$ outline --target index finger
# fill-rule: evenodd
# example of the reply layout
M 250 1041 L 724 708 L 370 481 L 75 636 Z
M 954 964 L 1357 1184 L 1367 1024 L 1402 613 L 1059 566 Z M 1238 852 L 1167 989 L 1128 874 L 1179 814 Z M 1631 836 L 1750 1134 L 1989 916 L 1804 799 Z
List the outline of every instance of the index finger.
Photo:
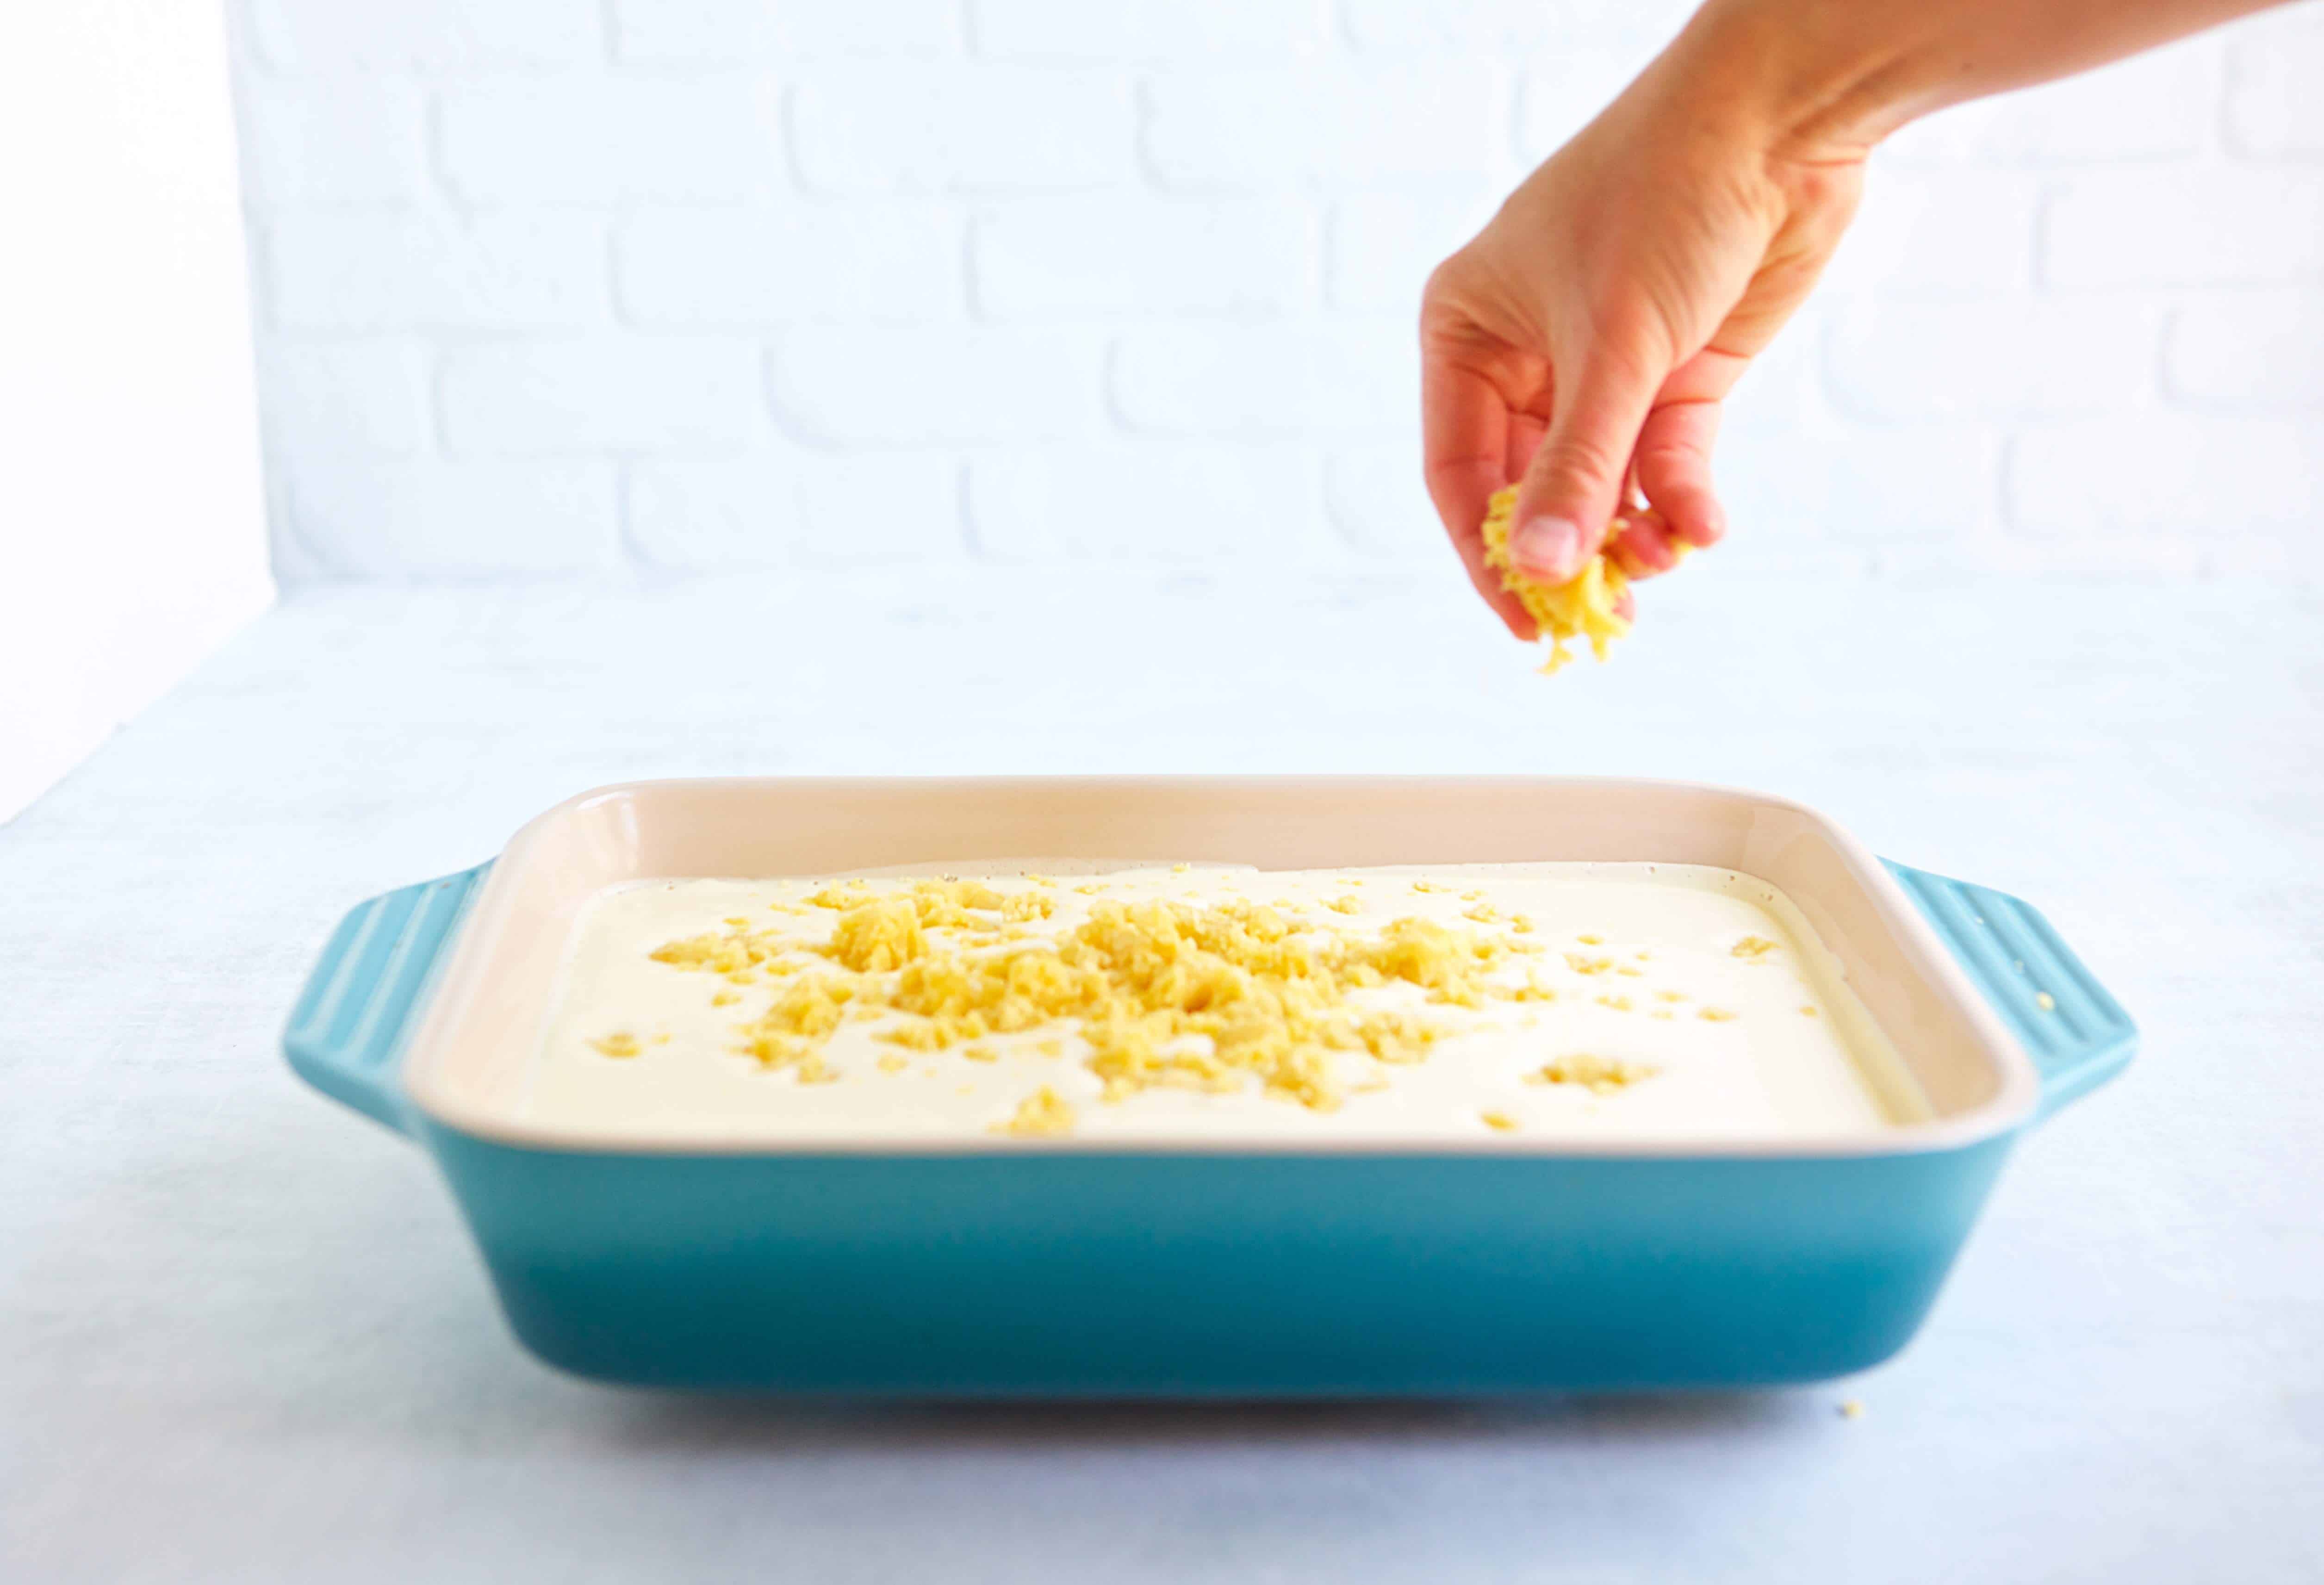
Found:
M 1425 475 L 1430 497 L 1474 587 L 1516 636 L 1529 642 L 1538 635 L 1536 624 L 1515 596 L 1502 587 L 1499 574 L 1485 564 L 1481 528 L 1492 495 L 1507 484 L 1507 445 L 1510 417 L 1505 398 L 1490 381 L 1432 347 L 1424 351 L 1422 382 Z

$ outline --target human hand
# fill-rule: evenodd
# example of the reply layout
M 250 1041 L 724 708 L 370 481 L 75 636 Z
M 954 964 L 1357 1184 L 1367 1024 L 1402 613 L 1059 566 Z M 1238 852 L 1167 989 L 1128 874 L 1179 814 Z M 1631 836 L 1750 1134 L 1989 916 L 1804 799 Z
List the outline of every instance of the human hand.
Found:
M 1482 232 L 1434 272 L 1424 294 L 1422 328 L 1425 462 L 1430 495 L 1477 589 L 1519 638 L 1534 637 L 1534 623 L 1485 564 L 1480 528 L 1494 492 L 1518 484 L 1510 553 L 1522 570 L 1547 584 L 1567 582 L 1598 552 L 1616 515 L 1626 524 L 1609 554 L 1633 580 L 1669 569 L 1682 546 L 1709 546 L 1725 529 L 1710 468 L 1722 399 L 1810 290 L 1854 212 L 1865 146 L 1796 135 L 1723 51 L 1683 37 L 1620 97 L 1522 184 Z

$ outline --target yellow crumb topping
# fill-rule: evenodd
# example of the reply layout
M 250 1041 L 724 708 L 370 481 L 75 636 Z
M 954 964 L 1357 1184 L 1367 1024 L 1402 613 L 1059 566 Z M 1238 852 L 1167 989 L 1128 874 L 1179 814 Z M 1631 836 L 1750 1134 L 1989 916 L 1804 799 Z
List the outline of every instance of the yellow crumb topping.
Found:
M 1779 943 L 1754 935 L 1748 935 L 1740 939 L 1731 949 L 1731 955 L 1742 959 L 1758 960 L 1779 949 Z
M 843 912 L 833 934 L 828 954 L 850 969 L 862 972 L 877 972 L 899 968 L 926 953 L 926 941 L 913 900 L 906 896 L 858 905 Z
M 785 989 L 760 1019 L 742 1027 L 742 1050 L 768 1068 L 791 1068 L 801 1083 L 829 1082 L 838 1076 L 822 1060 L 819 1048 L 844 1018 L 846 1003 L 854 998 L 854 985 L 835 975 L 817 975 L 795 981 Z
M 1075 1120 L 1075 1110 L 1051 1087 L 1044 1084 L 1025 1099 L 1008 1120 L 992 1125 L 992 1132 L 1028 1138 L 1055 1138 L 1070 1134 Z
M 1562 585 L 1545 585 L 1517 569 L 1508 550 L 1517 489 L 1512 486 L 1497 493 L 1490 500 L 1481 530 L 1486 564 L 1499 573 L 1502 587 L 1516 595 L 1551 647 L 1543 671 L 1553 674 L 1571 659 L 1566 644 L 1576 637 L 1587 640 L 1596 660 L 1607 659 L 1610 640 L 1628 635 L 1631 625 L 1616 609 L 1628 580 L 1602 548 L 1573 579 Z M 1617 517 L 1608 530 L 1604 547 L 1611 547 L 1626 524 Z
M 1806 1017 L 1812 1018 L 1820 1017 L 1820 1013 L 1818 1008 L 1812 1004 L 1803 1004 L 1798 1009 L 1800 1013 Z
M 1344 895 L 1337 898 L 1326 901 L 1323 906 L 1331 910 L 1344 915 L 1353 915 L 1360 912 L 1362 908 L 1361 900 L 1352 895 Z
M 605 1056 L 619 1058 L 632 1058 L 641 1055 L 642 1048 L 636 1036 L 628 1032 L 618 1032 L 587 1042 Z
M 1520 1126 L 1518 1120 L 1507 1112 L 1495 1110 L 1480 1112 L 1480 1120 L 1489 1128 L 1501 1131 L 1516 1131 Z
M 1651 1065 L 1585 1054 L 1579 1054 L 1552 1060 L 1539 1069 L 1524 1076 L 1528 1083 L 1579 1086 L 1600 1094 L 1614 1093 L 1655 1075 L 1659 1070 Z
M 1376 932 L 1336 929 L 1237 897 L 1209 907 L 1170 901 L 1094 903 L 1086 920 L 1059 935 L 1020 940 L 1008 919 L 1050 911 L 1045 893 L 997 891 L 976 881 L 932 880 L 885 894 L 825 888 L 840 908 L 825 943 L 784 943 L 744 926 L 665 944 L 650 957 L 681 972 L 717 972 L 725 963 L 762 963 L 779 987 L 765 1014 L 739 1027 L 740 1052 L 811 1083 L 837 1078 L 820 1053 L 834 1031 L 851 1018 L 879 1018 L 872 1039 L 910 1052 L 954 1049 L 974 1061 L 995 1060 L 989 1040 L 1062 1022 L 1074 1026 L 1090 1049 L 1084 1062 L 1111 1101 L 1155 1086 L 1230 1092 L 1248 1087 L 1317 1110 L 1334 1110 L 1366 1070 L 1342 1074 L 1342 1055 L 1394 1064 L 1424 1061 L 1447 1027 L 1423 1011 L 1362 1005 L 1357 993 L 1396 985 L 1417 988 L 1426 1003 L 1476 1009 L 1494 1001 L 1548 1001 L 1556 992 L 1530 978 L 1512 984 L 1509 974 L 1533 945 L 1408 916 Z M 1051 1038 L 1038 1049 L 1057 1055 L 1063 1045 Z
M 1733 1010 L 1715 1008 L 1703 1008 L 1698 1014 L 1699 1018 L 1706 1021 L 1718 1022 L 1733 1021 L 1739 1018 L 1739 1014 Z

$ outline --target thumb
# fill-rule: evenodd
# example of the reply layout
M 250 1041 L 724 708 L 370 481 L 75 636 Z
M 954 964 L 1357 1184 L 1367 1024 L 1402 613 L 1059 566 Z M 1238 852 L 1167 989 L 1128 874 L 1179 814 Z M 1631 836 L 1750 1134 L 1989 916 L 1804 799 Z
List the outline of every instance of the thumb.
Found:
M 1510 555 L 1521 570 L 1544 582 L 1561 585 L 1577 576 L 1601 547 L 1609 521 L 1620 504 L 1620 493 L 1639 434 L 1651 408 L 1659 382 L 1637 363 L 1600 356 L 1582 364 L 1569 390 L 1557 392 L 1551 422 L 1527 468 L 1514 505 Z

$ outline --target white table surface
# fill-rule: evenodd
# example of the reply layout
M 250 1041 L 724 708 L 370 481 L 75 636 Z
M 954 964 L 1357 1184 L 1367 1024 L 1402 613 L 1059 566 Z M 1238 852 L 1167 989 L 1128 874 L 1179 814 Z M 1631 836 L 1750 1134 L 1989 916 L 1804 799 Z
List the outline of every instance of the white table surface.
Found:
M 13 1580 L 2291 1580 L 2324 1579 L 2324 632 L 2315 592 L 2285 584 L 1757 581 L 1692 572 L 1651 593 L 1646 625 L 1610 667 L 1541 681 L 1443 573 L 1303 582 L 1091 573 L 1084 576 L 821 577 L 655 589 L 318 592 L 280 608 L 0 835 L 0 1574 Z M 1758 1395 L 1538 1404 L 1207 1407 L 816 1407 L 639 1396 L 560 1378 L 511 1341 L 446 1194 L 416 1149 L 298 1085 L 276 1046 L 281 1020 L 327 928 L 358 898 L 484 858 L 536 810 L 588 785 L 648 774 L 1099 770 L 1624 771 L 1755 785 L 1821 805 L 1889 855 L 2014 890 L 2041 904 L 2144 1027 L 2139 1063 L 2026 1142 L 1923 1333 L 1896 1362 L 1850 1383 Z

